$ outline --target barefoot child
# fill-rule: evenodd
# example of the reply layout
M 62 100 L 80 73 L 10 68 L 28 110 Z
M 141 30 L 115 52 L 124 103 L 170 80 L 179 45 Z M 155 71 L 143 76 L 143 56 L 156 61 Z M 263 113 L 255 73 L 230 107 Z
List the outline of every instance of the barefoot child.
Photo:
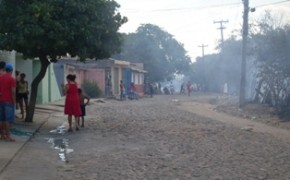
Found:
M 88 96 L 84 95 L 85 94 L 81 91 L 83 90 L 79 88 L 78 90 L 80 101 L 81 111 L 81 115 L 80 117 L 82 121 L 81 127 L 84 127 L 84 117 L 86 114 L 86 104 L 87 106 L 90 100 L 90 98 Z

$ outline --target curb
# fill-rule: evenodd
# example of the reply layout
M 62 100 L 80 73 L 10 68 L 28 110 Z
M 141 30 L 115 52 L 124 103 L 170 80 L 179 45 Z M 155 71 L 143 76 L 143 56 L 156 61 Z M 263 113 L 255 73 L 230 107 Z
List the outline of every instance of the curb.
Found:
M 18 149 L 5 165 L 4 164 L 3 168 L 1 168 L 0 172 L 0 176 L 11 163 L 24 147 L 35 135 L 43 126 L 44 125 L 45 125 L 50 118 L 51 117 L 51 113 L 49 113 L 49 116 L 42 122 L 40 124 L 37 128 L 33 130 L 32 135 L 28 137 L 28 139 L 24 141 L 24 142 Z

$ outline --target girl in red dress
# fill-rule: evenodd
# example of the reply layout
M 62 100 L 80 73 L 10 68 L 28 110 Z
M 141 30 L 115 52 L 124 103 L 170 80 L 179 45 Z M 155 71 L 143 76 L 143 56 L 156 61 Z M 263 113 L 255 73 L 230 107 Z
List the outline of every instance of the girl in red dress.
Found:
M 74 116 L 75 120 L 75 129 L 78 130 L 79 130 L 79 126 L 78 128 L 79 122 L 79 116 L 81 115 L 81 111 L 79 98 L 78 91 L 78 87 L 75 81 L 76 77 L 75 75 L 68 74 L 66 78 L 68 83 L 65 85 L 64 89 L 64 93 L 66 97 L 65 101 L 64 114 L 68 115 L 68 119 L 69 127 L 68 131 L 71 132 L 72 130 L 72 116 Z

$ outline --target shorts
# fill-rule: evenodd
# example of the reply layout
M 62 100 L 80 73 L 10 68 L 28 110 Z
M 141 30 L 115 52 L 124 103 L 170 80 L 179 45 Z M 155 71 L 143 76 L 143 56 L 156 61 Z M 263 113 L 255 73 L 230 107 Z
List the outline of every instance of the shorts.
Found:
M 15 107 L 13 103 L 0 103 L 0 121 L 4 122 L 6 121 L 12 123 L 15 121 Z
M 28 100 L 28 94 L 26 93 L 18 93 L 16 96 L 16 98 L 18 101 L 23 99 L 24 100 Z
M 79 116 L 85 116 L 86 114 L 86 105 L 81 105 L 81 115 Z

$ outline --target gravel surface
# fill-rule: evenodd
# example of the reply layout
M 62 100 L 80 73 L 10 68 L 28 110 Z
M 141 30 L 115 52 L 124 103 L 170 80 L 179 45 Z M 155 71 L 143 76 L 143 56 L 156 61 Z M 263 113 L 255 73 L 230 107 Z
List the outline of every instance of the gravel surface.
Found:
M 227 123 L 220 122 L 182 109 L 182 104 L 190 102 L 203 103 L 216 103 L 215 98 L 211 97 L 207 99 L 199 96 L 172 96 L 160 95 L 153 98 L 145 98 L 138 100 L 129 100 L 123 101 L 107 100 L 103 103 L 94 101 L 87 109 L 86 124 L 80 131 L 54 135 L 55 138 L 69 139 L 69 148 L 75 150 L 67 155 L 67 162 L 56 161 L 57 153 L 54 149 L 44 148 L 38 154 L 39 159 L 35 166 L 27 169 L 21 168 L 22 174 L 21 179 L 30 179 L 24 177 L 33 177 L 30 172 L 36 172 L 42 158 L 44 161 L 53 174 L 50 175 L 42 171 L 44 179 L 51 179 L 110 180 L 145 179 L 178 180 L 194 179 L 201 180 L 237 180 L 266 179 L 285 180 L 290 179 L 290 150 L 290 137 L 283 140 L 276 138 L 270 134 L 245 130 Z M 29 147 L 44 147 L 44 138 L 49 135 L 48 131 L 39 134 L 28 146 L 21 155 L 29 154 Z M 56 116 L 50 121 L 60 125 L 67 120 L 65 116 Z M 6 173 L 7 177 L 11 179 L 12 173 Z M 13 167 L 10 172 L 20 170 Z M 207 108 L 202 112 L 207 113 Z
M 71 145 L 75 151 L 71 155 L 69 164 L 70 172 L 64 166 L 65 177 L 83 179 L 290 179 L 289 143 L 280 141 L 268 134 L 247 131 L 185 111 L 176 107 L 185 102 L 193 101 L 195 97 L 177 96 L 158 96 L 158 97 L 142 99 L 137 101 L 112 101 L 105 103 L 98 103 L 89 107 L 86 128 L 79 132 L 73 134 Z

